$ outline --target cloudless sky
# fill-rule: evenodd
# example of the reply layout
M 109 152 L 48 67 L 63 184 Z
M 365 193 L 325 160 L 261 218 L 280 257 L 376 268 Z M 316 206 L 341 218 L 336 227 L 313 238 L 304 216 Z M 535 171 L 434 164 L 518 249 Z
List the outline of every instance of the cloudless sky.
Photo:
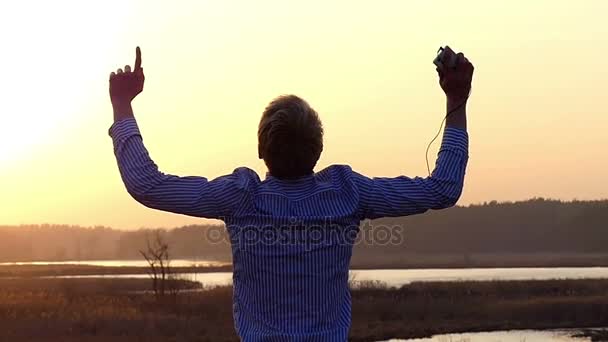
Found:
M 145 90 L 133 104 L 149 153 L 164 172 L 213 178 L 247 165 L 264 177 L 265 167 L 257 158 L 257 124 L 264 106 L 278 94 L 294 93 L 308 100 L 320 114 L 326 130 L 325 150 L 317 168 L 343 162 L 370 176 L 426 175 L 425 148 L 439 126 L 445 106 L 432 61 L 439 46 L 447 44 L 465 53 L 477 68 L 469 108 L 470 160 L 464 193 L 460 205 L 493 200 L 519 200 L 537 196 L 569 200 L 607 198 L 608 147 L 606 97 L 608 41 L 607 1 L 524 1 L 141 1 L 18 1 L 0 3 L 0 66 L 0 224 L 53 223 L 114 226 L 118 228 L 169 227 L 201 222 L 197 219 L 147 209 L 130 198 L 121 182 L 107 131 L 113 120 L 108 94 L 108 75 L 114 69 L 133 63 L 135 45 L 141 46 L 146 77 Z M 435 144 L 430 155 L 434 161 L 439 144 Z

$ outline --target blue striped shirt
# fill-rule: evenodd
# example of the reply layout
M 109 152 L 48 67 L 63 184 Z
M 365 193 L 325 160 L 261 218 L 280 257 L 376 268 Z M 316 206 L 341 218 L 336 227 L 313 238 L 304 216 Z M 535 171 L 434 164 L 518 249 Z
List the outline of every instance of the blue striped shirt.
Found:
M 351 298 L 348 283 L 348 272 L 353 246 L 361 220 L 411 215 L 453 206 L 461 195 L 468 156 L 468 136 L 465 130 L 446 128 L 434 171 L 429 177 L 369 178 L 354 171 L 347 165 L 334 165 L 316 173 L 296 180 L 283 180 L 268 175 L 262 181 L 252 169 L 238 168 L 230 174 L 211 180 L 201 177 L 180 177 L 160 172 L 145 148 L 135 118 L 117 121 L 110 129 L 120 173 L 127 190 L 137 201 L 150 208 L 199 217 L 220 219 L 225 222 L 232 247 L 234 299 L 233 312 L 237 332 L 243 341 L 346 341 L 351 321 Z

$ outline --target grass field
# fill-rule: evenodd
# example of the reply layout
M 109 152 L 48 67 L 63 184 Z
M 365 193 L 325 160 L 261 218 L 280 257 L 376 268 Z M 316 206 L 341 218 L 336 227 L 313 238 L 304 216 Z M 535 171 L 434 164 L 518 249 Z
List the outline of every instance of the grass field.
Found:
M 0 341 L 235 341 L 232 313 L 232 288 L 227 286 L 199 291 L 189 291 L 158 300 L 143 290 L 149 290 L 149 281 L 145 279 L 78 279 L 0 278 Z M 521 329 L 575 328 L 608 326 L 608 280 L 554 280 L 540 281 L 414 283 L 398 289 L 389 288 L 378 282 L 358 283 L 353 292 L 353 320 L 351 335 L 352 341 L 368 341 L 427 336 L 437 333 Z M 196 288 L 198 284 L 183 282 L 183 288 Z

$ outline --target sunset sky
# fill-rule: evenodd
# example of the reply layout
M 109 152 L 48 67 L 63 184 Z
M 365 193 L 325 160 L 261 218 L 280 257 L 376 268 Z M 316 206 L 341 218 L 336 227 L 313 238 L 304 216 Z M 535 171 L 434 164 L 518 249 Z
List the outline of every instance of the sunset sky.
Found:
M 425 148 L 438 129 L 445 106 L 432 61 L 439 46 L 447 44 L 467 55 L 477 68 L 469 108 L 470 161 L 461 205 L 493 200 L 520 200 L 538 196 L 568 200 L 608 198 L 608 184 L 604 179 L 608 169 L 608 113 L 606 109 L 608 37 L 608 1 L 405 1 L 139 1 L 4 1 L 0 6 L 0 64 L 3 68 L 0 85 L 0 224 L 51 223 L 112 226 L 117 228 L 168 227 L 196 223 L 202 220 L 146 209 L 128 196 L 120 180 L 107 131 L 113 121 L 108 92 L 108 75 L 112 70 L 134 62 L 135 46 L 141 46 L 146 77 L 145 91 L 133 103 L 147 148 L 163 172 L 181 175 L 200 175 L 212 178 L 232 171 L 235 167 L 248 166 L 264 177 L 264 164 L 257 159 L 256 128 L 266 102 L 279 94 L 294 93 L 308 100 L 320 114 L 326 130 L 325 150 L 317 170 L 334 163 L 350 164 L 355 170 L 373 176 L 426 175 Z M 434 144 L 431 155 L 433 162 L 439 145 Z

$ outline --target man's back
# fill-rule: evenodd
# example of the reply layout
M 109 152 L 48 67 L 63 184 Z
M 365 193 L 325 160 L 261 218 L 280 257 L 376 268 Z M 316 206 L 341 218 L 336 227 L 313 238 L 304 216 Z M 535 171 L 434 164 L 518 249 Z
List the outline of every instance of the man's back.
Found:
M 334 166 L 315 174 L 295 180 L 281 180 L 270 176 L 261 182 L 252 171 L 245 169 L 239 172 L 249 173 L 250 179 L 242 205 L 226 222 L 232 245 L 234 270 L 234 317 L 239 335 L 249 340 L 273 337 L 292 340 L 317 337 L 320 341 L 343 340 L 347 337 L 350 324 L 350 294 L 348 286 L 348 272 L 353 243 L 358 231 L 360 216 L 358 212 L 358 195 L 350 175 L 350 169 L 344 166 Z

